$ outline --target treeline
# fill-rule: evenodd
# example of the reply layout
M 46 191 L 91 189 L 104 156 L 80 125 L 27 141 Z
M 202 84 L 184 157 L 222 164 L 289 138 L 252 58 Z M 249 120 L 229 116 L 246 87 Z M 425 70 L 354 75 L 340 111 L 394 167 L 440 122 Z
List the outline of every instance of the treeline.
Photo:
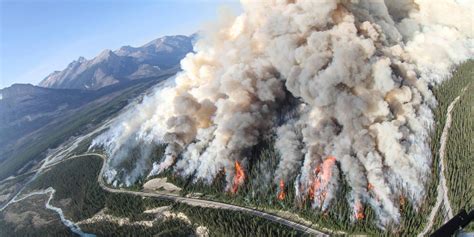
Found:
M 91 224 L 82 225 L 83 230 L 101 236 L 188 236 L 199 226 L 205 226 L 209 231 L 210 236 L 302 236 L 302 233 L 283 225 L 272 222 L 260 217 L 256 217 L 245 213 L 219 209 L 196 207 L 155 198 L 144 198 L 137 196 L 126 194 L 116 194 L 114 193 L 109 195 L 106 203 L 107 213 L 120 217 L 126 217 L 132 221 L 152 220 L 155 218 L 153 214 L 148 214 L 142 213 L 147 209 L 164 206 L 170 206 L 170 211 L 177 213 L 182 212 L 189 218 L 192 224 L 189 224 L 181 220 L 177 219 L 157 220 L 153 222 L 153 227 L 149 227 L 140 225 L 126 225 L 120 226 L 114 223 L 105 221 Z
M 446 112 L 449 105 L 461 92 L 466 87 L 472 87 L 463 93 L 465 95 L 470 94 L 472 97 L 472 88 L 474 61 L 470 60 L 458 67 L 450 79 L 433 88 L 433 93 L 437 100 L 437 107 L 433 110 L 435 122 L 434 132 L 432 132 L 430 142 L 432 154 L 432 175 L 427 187 L 425 200 L 417 210 L 410 204 L 402 208 L 400 228 L 402 236 L 407 235 L 413 235 L 419 233 L 424 227 L 427 221 L 428 216 L 436 202 L 437 190 L 440 169 L 438 165 L 440 157 L 439 151 L 441 135 L 446 122 Z M 462 101 L 460 99 L 453 112 L 453 120 L 448 139 L 445 159 L 444 161 L 446 166 L 445 175 L 448 180 L 448 185 L 450 190 L 456 189 L 456 195 L 450 195 L 449 198 L 452 205 L 457 199 L 465 203 L 471 202 L 471 209 L 473 194 L 471 184 L 473 183 L 472 174 L 472 163 L 472 139 L 473 137 L 471 124 L 471 133 L 459 134 L 452 135 L 451 131 L 456 131 L 456 124 L 466 124 L 468 119 L 472 125 L 472 117 L 467 111 L 458 113 L 459 118 L 455 118 L 456 108 L 463 107 L 468 110 L 470 106 L 472 112 L 472 100 L 470 105 L 461 105 Z M 444 223 L 446 212 L 442 205 L 436 216 L 432 231 L 434 231 Z M 457 186 L 449 183 L 453 176 L 457 176 L 456 181 L 462 185 Z M 468 126 L 461 125 L 462 130 L 467 129 Z M 457 163 L 457 166 L 450 167 L 452 162 Z M 450 147 L 450 144 L 454 144 L 458 148 Z
M 302 233 L 291 228 L 268 220 L 245 213 L 232 211 L 228 210 L 196 207 L 178 203 L 171 209 L 176 212 L 183 212 L 191 221 L 196 226 L 202 225 L 209 229 L 209 236 L 240 236 L 244 237 L 249 236 L 303 236 Z
M 165 200 L 145 198 L 133 195 L 121 193 L 110 193 L 103 190 L 100 186 L 97 180 L 102 164 L 102 159 L 96 156 L 85 156 L 72 159 L 68 161 L 60 163 L 36 178 L 27 188 L 24 192 L 26 193 L 35 190 L 45 189 L 52 186 L 56 191 L 52 204 L 62 208 L 66 216 L 72 220 L 77 221 L 91 217 L 106 206 L 111 215 L 122 217 L 136 217 L 143 213 L 144 210 L 151 207 L 170 205 L 174 202 Z M 70 200 L 64 207 L 61 200 Z
M 350 187 L 345 183 L 345 179 L 342 173 L 339 179 L 342 183 L 337 196 L 326 212 L 322 212 L 317 209 L 312 208 L 309 201 L 304 202 L 301 206 L 296 206 L 295 195 L 294 182 L 285 184 L 285 197 L 282 201 L 277 199 L 279 188 L 274 179 L 274 173 L 268 173 L 276 170 L 280 158 L 274 147 L 274 140 L 270 138 L 262 141 L 249 152 L 249 165 L 245 182 L 238 190 L 235 194 L 230 192 L 225 191 L 226 185 L 224 172 L 219 173 L 210 185 L 202 181 L 193 182 L 192 177 L 184 178 L 169 171 L 159 175 L 167 177 L 169 181 L 182 188 L 182 195 L 186 195 L 192 193 L 202 193 L 204 199 L 210 199 L 241 206 L 252 207 L 264 211 L 279 210 L 288 211 L 305 218 L 315 224 L 334 230 L 341 230 L 351 233 L 366 233 L 380 235 L 384 233 L 374 224 L 375 214 L 370 207 L 366 207 L 364 211 L 365 218 L 356 222 L 351 221 L 352 209 L 346 201 L 350 191 Z
M 433 157 L 433 169 L 431 180 L 427 185 L 426 200 L 416 209 L 408 200 L 401 207 L 400 226 L 389 226 L 384 232 L 375 225 L 375 212 L 367 205 L 364 211 L 365 218 L 358 221 L 352 221 L 352 209 L 346 201 L 351 188 L 343 182 L 339 189 L 337 197 L 325 213 L 312 208 L 309 202 L 296 207 L 295 202 L 294 183 L 285 184 L 285 199 L 277 200 L 278 186 L 274 180 L 274 174 L 268 174 L 268 170 L 276 170 L 280 155 L 275 150 L 272 138 L 266 139 L 248 152 L 249 164 L 246 181 L 235 194 L 226 191 L 225 172 L 219 173 L 211 185 L 201 181 L 194 182 L 192 177 L 183 178 L 168 170 L 159 176 L 167 177 L 168 181 L 182 188 L 182 196 L 191 193 L 203 193 L 205 198 L 265 210 L 282 210 L 297 214 L 314 223 L 333 230 L 340 230 L 350 233 L 362 233 L 380 236 L 387 235 L 411 236 L 417 234 L 423 229 L 436 198 L 439 175 L 438 163 L 439 159 L 439 140 L 446 121 L 446 108 L 460 93 L 463 88 L 468 87 L 453 111 L 453 122 L 449 135 L 446 153 L 446 162 L 450 201 L 455 213 L 462 208 L 473 209 L 474 198 L 472 185 L 474 181 L 472 173 L 473 163 L 473 96 L 473 76 L 474 61 L 471 60 L 458 68 L 451 80 L 447 80 L 432 90 L 439 103 L 434 112 L 436 124 L 431 137 L 431 146 Z M 85 157 L 66 162 L 53 168 L 34 182 L 32 187 L 40 189 L 51 186 L 58 190 L 53 204 L 57 205 L 56 200 L 72 198 L 71 204 L 64 210 L 66 215 L 74 220 L 89 217 L 104 207 L 113 215 L 139 220 L 151 217 L 143 214 L 144 210 L 158 206 L 172 205 L 172 210 L 185 213 L 193 223 L 206 226 L 214 236 L 228 235 L 233 236 L 296 236 L 301 234 L 278 224 L 243 213 L 215 209 L 199 208 L 157 199 L 143 198 L 126 194 L 112 194 L 104 192 L 97 184 L 97 175 L 101 166 L 101 160 L 96 157 Z M 149 230 L 145 227 L 119 227 L 111 223 L 97 223 L 89 226 L 97 229 L 99 236 L 114 232 L 116 236 L 125 231 L 135 231 L 144 235 L 160 232 L 165 237 L 168 230 L 172 235 L 179 236 L 181 232 L 172 232 L 179 223 L 172 222 Z M 160 160 L 164 151 L 164 146 L 157 146 L 153 153 L 156 161 Z M 435 228 L 441 225 L 445 219 L 441 210 L 435 220 Z M 145 180 L 141 179 L 132 189 L 139 190 Z M 188 226 L 181 226 L 184 234 L 187 230 Z M 344 175 L 340 174 L 339 180 L 345 181 Z M 134 154 L 140 154 L 137 149 Z
M 143 213 L 145 210 L 157 207 L 174 205 L 173 201 L 155 198 L 143 198 L 139 196 L 123 193 L 110 193 L 106 201 L 105 206 L 107 209 L 107 213 L 118 217 L 128 217 L 132 220 L 146 219 L 147 215 Z
M 436 200 L 439 171 L 438 165 L 439 157 L 439 141 L 446 119 L 446 110 L 448 106 L 460 93 L 462 89 L 469 86 L 453 112 L 453 124 L 447 149 L 447 159 L 448 184 L 450 188 L 450 199 L 456 211 L 462 208 L 468 209 L 473 208 L 474 195 L 472 186 L 474 179 L 472 174 L 473 162 L 473 108 L 472 98 L 474 94 L 472 88 L 474 61 L 470 60 L 458 67 L 452 78 L 435 87 L 433 92 L 439 104 L 433 111 L 436 123 L 431 136 L 431 148 L 433 156 L 433 169 L 431 180 L 427 185 L 427 191 L 424 202 L 417 209 L 407 199 L 401 207 L 400 225 L 389 226 L 384 232 L 375 225 L 375 212 L 367 205 L 364 211 L 365 219 L 357 221 L 351 221 L 351 208 L 346 200 L 351 188 L 344 184 L 338 191 L 338 197 L 333 202 L 327 212 L 323 213 L 313 208 L 307 203 L 299 207 L 295 207 L 294 183 L 285 184 L 286 198 L 281 201 L 276 198 L 278 187 L 274 180 L 274 174 L 268 174 L 268 172 L 276 169 L 280 155 L 275 151 L 272 138 L 267 139 L 256 146 L 248 153 L 249 163 L 246 181 L 235 194 L 224 192 L 226 183 L 224 170 L 218 174 L 211 184 L 200 181 L 195 182 L 192 177 L 184 178 L 168 171 L 159 176 L 166 176 L 169 181 L 182 188 L 182 194 L 195 193 L 203 193 L 205 198 L 211 199 L 243 206 L 251 206 L 265 210 L 277 209 L 289 211 L 298 214 L 319 225 L 335 230 L 341 230 L 350 233 L 362 233 L 378 235 L 387 235 L 394 234 L 402 236 L 413 235 L 421 231 Z M 342 174 L 339 180 L 344 181 Z
M 25 193 L 35 190 L 45 189 L 52 186 L 56 191 L 54 199 L 52 201 L 52 205 L 61 207 L 66 217 L 74 221 L 78 221 L 89 218 L 105 207 L 106 213 L 119 217 L 128 217 L 131 221 L 146 220 L 152 220 L 155 218 L 153 214 L 148 214 L 142 213 L 147 209 L 162 206 L 167 206 L 173 204 L 172 201 L 148 198 L 120 193 L 109 193 L 103 190 L 98 184 L 97 179 L 102 163 L 102 159 L 95 156 L 84 156 L 61 163 L 51 168 L 29 184 Z M 80 225 L 85 232 L 96 234 L 100 236 L 189 236 L 194 231 L 192 226 L 180 220 L 159 220 L 154 222 L 153 227 L 137 225 L 126 225 L 120 226 L 114 223 L 106 222 Z M 43 229 L 29 228 L 22 228 L 19 233 L 15 227 L 0 221 L 0 236 L 69 236 L 73 234 L 63 225 L 55 226 L 49 226 Z M 70 200 L 64 205 L 64 200 Z
M 452 82 L 445 84 L 454 89 L 453 94 L 454 97 L 457 91 L 459 96 L 459 85 L 464 86 L 465 90 L 460 97 L 452 112 L 452 123 L 449 130 L 445 157 L 446 171 L 445 175 L 447 180 L 448 190 L 448 196 L 455 216 L 461 209 L 466 209 L 468 212 L 474 208 L 474 112 L 474 60 L 472 60 L 461 66 L 454 75 Z M 474 231 L 474 224 L 471 224 L 467 230 Z
M 15 152 L 8 160 L 4 161 L 0 167 L 0 180 L 12 175 L 22 167 L 31 161 L 39 161 L 45 157 L 48 149 L 57 147 L 71 137 L 80 135 L 109 118 L 113 115 L 120 111 L 123 107 L 127 105 L 131 99 L 135 98 L 142 93 L 152 85 L 156 84 L 157 80 L 149 80 L 124 88 L 120 89 L 120 94 L 107 102 L 95 103 L 82 107 L 73 113 L 69 113 L 60 119 L 41 128 L 35 132 L 35 136 L 29 137 L 20 149 L 15 150 Z M 99 94 L 107 93 L 117 88 L 110 88 L 108 89 L 100 90 Z M 166 75 L 159 78 L 169 77 Z
M 83 230 L 88 232 L 93 233 L 98 236 L 108 236 L 112 237 L 119 236 L 152 236 L 167 237 L 192 236 L 194 232 L 193 226 L 192 226 L 181 220 L 177 219 L 171 219 L 163 221 L 154 221 L 152 227 L 145 226 L 141 225 L 120 225 L 116 223 L 104 221 L 89 224 L 85 224 L 81 226 Z

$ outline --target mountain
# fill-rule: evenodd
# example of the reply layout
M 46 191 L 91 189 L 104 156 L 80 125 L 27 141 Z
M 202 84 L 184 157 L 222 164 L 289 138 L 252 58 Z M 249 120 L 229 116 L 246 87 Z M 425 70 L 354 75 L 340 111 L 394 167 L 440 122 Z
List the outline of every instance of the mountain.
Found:
M 23 172 L 44 158 L 49 149 L 55 148 L 69 139 L 91 131 L 98 125 L 118 112 L 125 106 L 158 83 L 172 76 L 172 73 L 156 77 L 145 78 L 140 80 L 131 80 L 104 87 L 96 90 L 66 89 L 56 89 L 39 87 L 28 84 L 16 84 L 0 90 L 0 180 L 18 171 Z
M 140 47 L 125 46 L 115 51 L 105 50 L 97 56 L 90 60 L 80 57 L 68 65 L 66 69 L 53 72 L 36 86 L 29 84 L 16 84 L 0 90 L 0 167 L 0 176 L 4 176 L 9 172 L 15 172 L 20 167 L 43 156 L 48 149 L 56 146 L 65 140 L 80 133 L 110 116 L 126 105 L 129 101 L 164 79 L 174 75 L 180 68 L 179 62 L 188 53 L 192 51 L 196 34 L 189 36 L 167 36 L 152 41 Z
M 166 36 L 152 41 L 140 47 L 124 46 L 115 51 L 105 50 L 97 56 L 90 60 L 80 57 L 76 60 L 70 63 L 64 70 L 53 72 L 40 82 L 39 86 L 43 87 L 63 89 L 81 89 L 94 90 L 114 84 L 126 81 L 155 77 L 175 71 L 179 68 L 179 62 L 185 55 L 193 50 L 193 42 L 197 35 L 187 36 L 180 35 L 172 36 Z
M 52 120 L 60 116 L 65 112 L 78 107 L 90 101 L 95 98 L 94 94 L 89 91 L 66 89 L 53 89 L 34 86 L 30 84 L 15 84 L 10 87 L 5 88 L 0 90 L 0 132 L 3 136 L 0 136 L 0 151 L 8 143 L 10 143 L 27 134 L 43 126 Z

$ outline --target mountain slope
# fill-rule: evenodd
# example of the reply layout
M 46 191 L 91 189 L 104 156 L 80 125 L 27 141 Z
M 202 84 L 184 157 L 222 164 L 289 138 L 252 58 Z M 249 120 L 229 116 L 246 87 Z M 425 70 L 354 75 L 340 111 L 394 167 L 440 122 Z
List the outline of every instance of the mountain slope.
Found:
M 139 95 L 145 92 L 156 84 L 174 75 L 170 73 L 163 76 L 130 81 L 109 86 L 96 90 L 51 89 L 38 87 L 30 85 L 17 85 L 1 90 L 0 111 L 0 179 L 26 171 L 43 159 L 50 149 L 55 148 L 69 139 L 91 131 L 104 121 L 112 116 L 133 100 L 137 99 Z
M 179 67 L 179 63 L 182 58 L 193 49 L 192 43 L 196 35 L 186 36 L 178 35 L 176 36 L 166 36 L 152 41 L 140 47 L 124 46 L 115 51 L 105 50 L 96 57 L 90 60 L 81 57 L 71 63 L 62 71 L 55 71 L 49 75 L 39 83 L 39 86 L 44 87 L 66 89 L 84 89 L 95 90 L 110 85 L 126 81 L 159 76 L 174 71 Z
M 86 103 L 96 97 L 89 91 L 74 90 L 68 89 L 63 90 L 44 88 L 35 86 L 28 84 L 15 84 L 10 87 L 0 90 L 2 97 L 0 101 L 0 132 L 3 136 L 0 136 L 0 152 L 5 145 L 46 124 L 66 111 L 76 108 Z
M 196 35 L 189 36 L 167 36 L 152 41 L 140 47 L 125 46 L 115 51 L 105 50 L 96 57 L 90 60 L 80 57 L 75 61 L 71 62 L 65 70 L 53 72 L 37 86 L 26 84 L 16 84 L 0 90 L 0 165 L 5 167 L 0 170 L 0 178 L 3 171 L 13 172 L 30 160 L 39 158 L 41 153 L 52 147 L 56 146 L 69 137 L 75 135 L 77 131 L 88 129 L 89 123 L 86 118 L 96 121 L 100 117 L 107 118 L 111 113 L 102 111 L 116 111 L 125 105 L 128 101 L 163 79 L 175 74 L 180 68 L 179 62 L 187 53 L 191 52 L 193 48 L 192 44 Z M 15 161 L 8 161 L 11 157 Z M 119 101 L 114 104 L 110 101 Z

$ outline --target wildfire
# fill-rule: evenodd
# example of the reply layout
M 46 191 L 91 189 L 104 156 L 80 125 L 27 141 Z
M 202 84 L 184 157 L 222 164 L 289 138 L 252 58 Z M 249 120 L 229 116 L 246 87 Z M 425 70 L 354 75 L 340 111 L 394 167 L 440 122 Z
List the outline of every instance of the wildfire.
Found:
M 404 205 L 405 207 L 405 199 L 403 195 L 402 194 L 399 198 L 400 205 L 403 207 Z
M 310 200 L 313 200 L 314 198 L 314 185 L 310 185 L 308 193 Z
M 315 169 L 315 174 L 318 174 L 321 170 L 321 165 L 318 165 Z
M 322 181 L 323 179 L 326 185 L 330 180 L 332 176 L 332 168 L 335 164 L 336 160 L 336 158 L 332 156 L 330 156 L 325 160 L 324 161 L 322 165 L 321 177 Z
M 281 179 L 279 185 L 280 190 L 277 196 L 278 199 L 280 200 L 284 200 L 284 199 L 286 195 L 286 193 L 284 191 L 285 185 L 283 179 Z
M 368 187 L 366 188 L 369 190 L 371 190 L 375 187 L 370 183 L 368 183 Z
M 310 199 L 314 201 L 315 195 L 316 194 L 318 194 L 319 201 L 322 202 L 326 199 L 327 191 L 326 189 L 328 184 L 332 177 L 332 168 L 335 164 L 336 160 L 336 158 L 332 156 L 329 156 L 323 163 L 319 165 L 315 168 L 314 173 L 316 178 L 313 181 L 309 188 L 308 194 Z
M 363 205 L 359 202 L 356 202 L 355 205 L 355 218 L 358 220 L 364 219 L 365 217 L 364 213 L 364 209 Z
M 317 176 L 321 170 L 321 165 L 319 165 L 315 168 L 314 173 L 315 177 L 316 177 L 313 181 L 309 188 L 309 190 L 308 192 L 310 200 L 313 200 L 315 195 L 315 191 L 319 188 L 320 184 L 320 182 Z
M 232 189 L 231 191 L 232 193 L 236 193 L 238 189 L 239 186 L 244 182 L 245 178 L 245 174 L 239 162 L 237 161 L 235 161 L 235 175 L 233 181 Z

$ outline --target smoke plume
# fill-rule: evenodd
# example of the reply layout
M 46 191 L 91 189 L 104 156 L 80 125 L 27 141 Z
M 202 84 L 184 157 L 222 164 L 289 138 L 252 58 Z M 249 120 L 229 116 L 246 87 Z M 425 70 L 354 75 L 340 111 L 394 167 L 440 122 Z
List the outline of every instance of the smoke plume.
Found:
M 210 183 L 222 169 L 226 172 L 227 190 L 232 191 L 243 176 L 236 167 L 246 170 L 249 158 L 249 152 L 263 136 L 275 136 L 275 147 L 281 159 L 275 172 L 274 185 L 294 182 L 298 200 L 312 199 L 313 207 L 324 210 L 329 208 L 343 180 L 351 189 L 348 201 L 353 208 L 353 219 L 363 218 L 362 212 L 365 205 L 370 205 L 375 212 L 380 226 L 399 223 L 399 196 L 405 197 L 417 207 L 423 200 L 432 165 L 429 137 L 433 124 L 432 108 L 437 104 L 428 86 L 438 84 L 449 75 L 454 65 L 473 56 L 473 30 L 472 21 L 473 3 L 468 1 L 439 0 L 434 3 L 427 0 L 278 0 L 258 1 L 242 0 L 243 13 L 236 17 L 226 17 L 211 29 L 204 32 L 195 46 L 195 53 L 189 54 L 181 62 L 182 72 L 175 78 L 175 85 L 158 89 L 120 116 L 112 127 L 94 141 L 94 146 L 104 146 L 111 158 L 108 163 L 110 181 L 124 179 L 131 183 L 148 170 L 137 161 L 131 175 L 121 177 L 119 167 L 129 156 L 130 151 L 138 146 L 145 147 L 140 160 L 150 160 L 148 149 L 158 144 L 166 144 L 165 157 L 159 162 L 154 162 L 150 176 L 171 168 L 180 175 Z M 292 109 L 283 109 L 289 100 L 296 101 Z

